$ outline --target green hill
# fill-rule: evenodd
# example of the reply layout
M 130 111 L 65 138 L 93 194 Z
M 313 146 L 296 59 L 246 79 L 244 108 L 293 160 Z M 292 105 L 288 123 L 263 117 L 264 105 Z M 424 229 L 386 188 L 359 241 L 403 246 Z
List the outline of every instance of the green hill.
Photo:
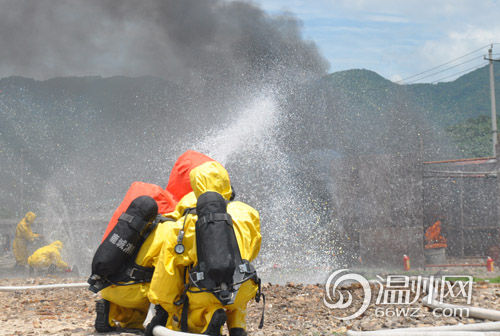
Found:
M 488 67 L 484 67 L 463 76 L 451 82 L 435 84 L 398 85 L 371 71 L 358 69 L 339 72 L 328 75 L 295 91 L 286 102 L 287 116 L 286 128 L 294 130 L 294 136 L 283 139 L 292 151 L 294 147 L 306 151 L 324 148 L 331 148 L 346 154 L 362 154 L 396 152 L 422 152 L 425 159 L 442 159 L 474 156 L 480 153 L 487 154 L 491 139 L 485 136 L 471 138 L 471 132 L 462 132 L 462 128 L 455 126 L 465 122 L 469 123 L 481 116 L 490 116 L 489 77 Z M 496 67 L 495 74 L 496 82 L 500 84 L 500 68 Z M 316 131 L 311 133 L 307 128 L 296 126 L 305 124 Z M 500 96 L 497 89 L 497 102 Z
M 100 196 L 98 207 L 104 207 L 126 188 L 130 180 L 140 179 L 164 185 L 165 173 L 175 157 L 209 132 L 223 129 L 232 122 L 241 102 L 230 99 L 218 100 L 206 92 L 187 90 L 180 84 L 153 77 L 128 78 L 124 77 L 103 78 L 99 77 L 58 78 L 42 81 L 19 77 L 0 79 L 0 180 L 2 184 L 1 209 L 13 209 L 23 198 L 23 204 L 35 207 L 41 198 L 51 198 L 50 183 L 64 184 L 64 194 L 57 197 L 75 200 L 74 195 L 79 195 L 78 204 L 89 204 L 97 190 Z M 491 145 L 489 122 L 490 109 L 488 68 L 484 67 L 448 83 L 432 84 L 398 85 L 371 71 L 359 69 L 333 73 L 295 88 L 285 96 L 281 96 L 278 122 L 273 127 L 273 136 L 295 166 L 305 168 L 313 163 L 319 167 L 328 166 L 328 158 L 345 155 L 396 153 L 415 153 L 427 160 L 482 156 L 489 156 Z M 500 68 L 496 67 L 496 81 L 500 87 Z M 81 180 L 89 181 L 81 191 Z M 317 177 L 325 173 L 318 170 Z
M 465 75 L 451 82 L 435 84 L 421 84 L 409 85 L 408 88 L 415 96 L 418 102 L 421 106 L 427 118 L 440 125 L 446 127 L 459 123 L 471 118 L 475 118 L 481 115 L 490 115 L 490 102 L 489 71 L 488 66 L 479 69 Z M 495 70 L 495 80 L 499 85 L 500 73 L 500 68 L 497 66 Z M 497 89 L 497 101 L 500 96 Z

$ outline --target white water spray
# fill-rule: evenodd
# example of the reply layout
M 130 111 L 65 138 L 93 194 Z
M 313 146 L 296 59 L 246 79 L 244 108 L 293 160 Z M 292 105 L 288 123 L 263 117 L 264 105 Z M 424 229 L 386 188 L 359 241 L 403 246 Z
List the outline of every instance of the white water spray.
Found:
M 261 213 L 261 229 L 263 236 L 263 245 L 258 262 L 261 269 L 270 270 L 276 267 L 289 274 L 271 278 L 276 281 L 304 276 L 304 271 L 320 265 L 325 269 L 330 261 L 332 242 L 328 241 L 328 234 L 325 230 L 324 219 L 316 215 L 313 210 L 316 200 L 307 195 L 310 187 L 296 180 L 288 158 L 276 141 L 282 115 L 277 98 L 268 94 L 258 94 L 237 109 L 230 123 L 206 136 L 194 149 L 206 153 L 223 164 L 229 171 L 232 181 L 236 186 L 237 199 L 247 202 Z
M 268 95 L 258 95 L 246 105 L 236 109 L 238 112 L 227 126 L 208 135 L 195 147 L 195 149 L 212 157 L 219 161 L 221 164 L 226 165 L 231 156 L 246 151 L 262 151 L 267 150 L 274 151 L 277 149 L 273 141 L 272 134 L 273 127 L 276 125 L 279 114 L 279 110 L 275 97 Z

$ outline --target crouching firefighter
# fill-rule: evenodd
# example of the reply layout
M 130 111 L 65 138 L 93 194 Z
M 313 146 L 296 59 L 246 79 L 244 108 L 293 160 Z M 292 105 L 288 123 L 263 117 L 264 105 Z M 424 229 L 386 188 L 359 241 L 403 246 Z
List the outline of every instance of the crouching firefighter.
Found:
M 196 151 L 187 151 L 178 158 L 171 171 L 166 189 L 156 185 L 137 181 L 132 183 L 123 200 L 114 213 L 106 229 L 101 245 L 96 253 L 92 266 L 92 275 L 89 280 L 91 284 L 90 289 L 96 292 L 100 291 L 103 299 L 96 302 L 96 320 L 95 327 L 98 332 L 107 332 L 113 330 L 118 325 L 123 328 L 143 329 L 143 322 L 146 316 L 149 305 L 149 301 L 147 295 L 152 274 L 162 247 L 166 231 L 170 230 L 170 224 L 175 222 L 183 213 L 183 209 L 194 203 L 196 199 L 192 191 L 189 175 L 192 169 L 206 162 L 213 161 L 210 157 Z M 184 204 L 178 202 L 182 199 Z
M 259 214 L 255 209 L 241 202 L 228 202 L 232 193 L 229 177 L 226 170 L 217 162 L 208 162 L 190 171 L 190 180 L 196 199 L 192 207 L 185 210 L 184 215 L 173 224 L 167 233 L 151 283 L 148 296 L 152 305 L 145 322 L 146 335 L 150 336 L 155 326 L 160 325 L 173 330 L 210 335 L 221 335 L 221 330 L 226 321 L 231 336 L 246 335 L 246 305 L 252 299 L 260 300 L 260 280 L 250 262 L 256 258 L 260 249 L 261 239 Z
M 99 246 L 92 261 L 92 274 L 88 281 L 90 285 L 89 289 L 96 293 L 100 291 L 103 299 L 97 302 L 95 327 L 98 332 L 107 332 L 115 330 L 117 320 L 123 328 L 142 328 L 142 324 L 147 313 L 149 302 L 147 298 L 147 293 L 154 268 L 153 263 L 161 248 L 161 243 L 155 241 L 162 236 L 163 224 L 168 218 L 158 215 L 158 203 L 150 196 L 141 196 L 134 199 L 124 213 L 120 216 L 116 225 Z M 154 246 L 158 246 L 156 253 Z
M 50 244 L 40 248 L 35 251 L 28 259 L 28 264 L 31 269 L 35 269 L 40 270 L 45 269 L 52 273 L 59 270 L 71 271 L 67 263 L 62 260 L 61 254 L 61 250 L 63 247 L 63 243 L 58 240 Z

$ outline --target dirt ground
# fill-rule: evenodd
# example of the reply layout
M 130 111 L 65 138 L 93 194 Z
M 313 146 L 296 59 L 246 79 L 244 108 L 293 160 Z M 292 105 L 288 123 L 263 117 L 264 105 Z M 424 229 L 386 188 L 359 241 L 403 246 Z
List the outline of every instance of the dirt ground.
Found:
M 259 303 L 251 302 L 248 308 L 248 327 L 250 335 L 344 335 L 347 329 L 360 330 L 376 330 L 381 328 L 414 327 L 437 325 L 452 325 L 460 323 L 474 323 L 483 321 L 464 317 L 436 317 L 418 301 L 413 307 L 420 310 L 419 317 L 380 317 L 375 314 L 376 307 L 372 304 L 362 316 L 354 320 L 343 322 L 334 317 L 347 312 L 328 309 L 323 302 L 324 294 L 324 285 L 306 285 L 290 283 L 283 285 L 268 284 L 263 285 L 266 296 L 266 308 L 264 329 L 257 329 L 262 309 L 262 301 Z M 0 335 L 97 335 L 93 329 L 95 301 L 100 297 L 84 288 L 55 289 L 0 292 L 0 301 L 3 311 L 0 321 Z M 474 285 L 472 305 L 487 308 L 500 309 L 500 284 L 479 283 Z M 0 279 L 0 286 L 85 282 L 84 278 L 46 277 Z M 354 301 L 359 300 L 361 289 L 354 286 L 349 290 L 353 293 Z M 140 333 L 129 331 L 109 333 L 109 335 L 135 335 Z

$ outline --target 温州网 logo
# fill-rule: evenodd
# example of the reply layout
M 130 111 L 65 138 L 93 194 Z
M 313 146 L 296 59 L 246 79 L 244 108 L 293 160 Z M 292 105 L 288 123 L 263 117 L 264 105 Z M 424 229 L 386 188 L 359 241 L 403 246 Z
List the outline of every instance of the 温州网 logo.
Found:
M 364 313 L 373 302 L 375 306 L 375 313 L 376 317 L 393 316 L 421 317 L 421 306 L 413 306 L 421 297 L 424 303 L 431 304 L 437 303 L 442 304 L 446 298 L 466 298 L 467 304 L 471 304 L 473 280 L 471 276 L 457 275 L 450 275 L 438 277 L 432 276 L 428 277 L 399 275 L 390 275 L 385 278 L 379 276 L 374 280 L 369 280 L 357 273 L 353 273 L 346 269 L 341 269 L 332 273 L 328 278 L 325 285 L 325 294 L 323 300 L 326 307 L 344 312 L 346 316 L 332 316 L 341 320 L 350 320 L 358 317 Z M 468 308 L 451 306 L 443 308 L 433 309 L 433 315 L 446 317 L 456 315 L 468 317 Z

